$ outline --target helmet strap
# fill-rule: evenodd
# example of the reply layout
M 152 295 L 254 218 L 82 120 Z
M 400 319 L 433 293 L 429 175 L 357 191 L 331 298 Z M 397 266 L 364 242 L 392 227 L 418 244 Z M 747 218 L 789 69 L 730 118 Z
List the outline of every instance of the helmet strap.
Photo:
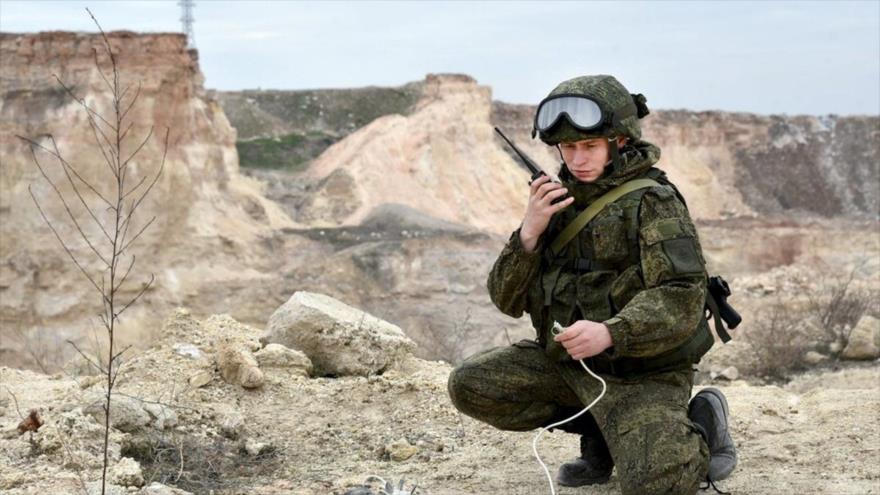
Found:
M 617 137 L 608 138 L 608 140 L 610 159 L 610 166 L 606 166 L 605 170 L 605 174 L 609 175 L 613 174 L 618 171 L 621 167 L 621 161 L 619 152 L 618 148 Z

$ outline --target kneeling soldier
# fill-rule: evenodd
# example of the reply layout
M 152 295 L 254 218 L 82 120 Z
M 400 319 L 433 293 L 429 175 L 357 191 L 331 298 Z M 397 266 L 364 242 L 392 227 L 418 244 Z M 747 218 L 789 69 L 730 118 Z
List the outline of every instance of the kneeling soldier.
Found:
M 468 358 L 451 372 L 448 387 L 454 405 L 464 413 L 503 430 L 524 431 L 546 426 L 573 415 L 599 395 L 602 386 L 583 371 L 579 359 L 607 381 L 607 394 L 586 414 L 558 428 L 580 435 L 581 456 L 561 467 L 556 478 L 561 485 L 578 486 L 607 482 L 615 465 L 623 494 L 688 494 L 696 492 L 701 481 L 726 479 L 736 465 L 736 452 L 728 431 L 728 409 L 723 393 L 706 388 L 689 401 L 693 383 L 693 366 L 714 343 L 704 312 L 707 276 L 699 239 L 682 197 L 662 171 L 654 167 L 661 149 L 641 139 L 639 119 L 649 113 L 643 95 L 632 95 L 612 76 L 584 76 L 560 83 L 538 107 L 533 129 L 545 144 L 556 146 L 563 161 L 557 184 L 544 175 L 532 182 L 526 216 L 497 259 L 487 281 L 491 300 L 503 313 L 517 318 L 527 311 L 539 337 L 509 346 L 487 350 Z M 590 205 L 601 210 L 584 224 L 567 228 Z M 557 336 L 551 330 L 555 321 L 565 328 Z M 616 200 L 604 195 L 622 185 Z

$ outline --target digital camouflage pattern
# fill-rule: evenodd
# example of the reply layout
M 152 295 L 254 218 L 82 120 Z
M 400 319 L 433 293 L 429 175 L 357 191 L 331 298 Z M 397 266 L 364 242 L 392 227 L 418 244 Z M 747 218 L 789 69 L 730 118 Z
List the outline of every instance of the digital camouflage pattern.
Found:
M 642 358 L 660 354 L 679 346 L 703 327 L 703 310 L 706 294 L 705 264 L 697 234 L 686 208 L 669 185 L 633 192 L 604 208 L 558 256 L 568 266 L 556 267 L 545 249 L 558 233 L 591 202 L 614 187 L 648 172 L 659 157 L 659 149 L 650 143 L 638 141 L 621 149 L 622 169 L 589 184 L 579 182 L 563 167 L 560 178 L 575 200 L 573 205 L 554 216 L 533 253 L 526 253 L 521 246 L 518 231 L 514 232 L 492 269 L 487 284 L 491 300 L 505 314 L 517 318 L 528 311 L 540 342 L 548 344 L 548 353 L 561 359 L 569 357 L 563 348 L 548 336 L 554 320 L 566 326 L 579 319 L 607 322 L 615 346 L 604 356 L 610 360 L 621 358 Z M 578 259 L 590 260 L 590 271 L 575 270 L 571 266 Z
M 581 131 L 573 127 L 564 118 L 548 132 L 539 132 L 540 139 L 546 143 L 552 145 L 561 142 L 571 142 L 593 137 L 604 137 L 627 136 L 633 139 L 640 139 L 641 131 L 639 123 L 638 110 L 634 97 L 617 79 L 609 75 L 594 75 L 574 78 L 561 83 L 549 93 L 547 97 L 565 94 L 573 94 L 591 97 L 599 103 L 603 113 L 618 112 L 627 112 L 630 116 L 623 118 L 618 126 L 613 127 L 605 126 L 589 132 Z M 644 105 L 645 101 L 644 97 L 639 95 L 640 104 Z
M 604 208 L 555 259 L 545 248 L 576 215 L 602 194 L 626 181 L 653 173 L 661 184 L 669 182 L 653 168 L 661 153 L 658 147 L 638 139 L 622 147 L 618 168 L 607 167 L 604 175 L 591 184 L 578 182 L 563 166 L 559 177 L 575 199 L 574 204 L 554 216 L 533 253 L 524 252 L 517 229 L 501 252 L 488 278 L 488 290 L 493 303 L 504 313 L 516 318 L 528 313 L 539 338 L 485 351 L 467 359 L 450 374 L 449 393 L 455 405 L 464 413 L 502 429 L 522 431 L 544 426 L 574 414 L 598 395 L 601 387 L 549 335 L 554 320 L 566 326 L 581 318 L 604 322 L 610 330 L 614 346 L 585 363 L 609 382 L 606 396 L 591 409 L 599 433 L 575 424 L 561 429 L 586 435 L 601 435 L 609 446 L 623 494 L 694 493 L 708 471 L 709 449 L 686 415 L 692 386 L 692 365 L 713 343 L 703 313 L 706 291 L 705 264 L 696 231 L 685 206 L 670 184 L 633 192 Z M 650 362 L 674 353 L 700 334 L 710 339 L 691 360 L 677 361 L 677 365 L 646 373 L 621 372 L 618 364 Z
M 617 478 L 623 495 L 694 494 L 708 471 L 709 450 L 696 428 L 687 417 L 686 408 L 692 385 L 692 373 L 687 370 L 658 374 L 636 380 L 603 376 L 607 383 L 606 395 L 582 418 L 590 419 L 575 425 L 562 425 L 560 429 L 605 441 L 616 466 Z M 599 395 L 601 384 L 587 375 L 578 363 L 552 361 L 536 342 L 526 340 L 510 346 L 487 350 L 471 357 L 455 369 L 449 380 L 449 394 L 456 407 L 465 414 L 503 430 L 526 431 L 551 424 L 573 415 Z

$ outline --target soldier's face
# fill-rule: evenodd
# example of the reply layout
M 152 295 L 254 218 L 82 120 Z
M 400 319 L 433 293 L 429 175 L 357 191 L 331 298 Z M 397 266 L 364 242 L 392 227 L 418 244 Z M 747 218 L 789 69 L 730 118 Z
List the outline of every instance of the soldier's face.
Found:
M 558 144 L 563 159 L 572 175 L 581 182 L 591 183 L 598 179 L 602 174 L 609 160 L 609 141 L 604 138 L 592 138 L 574 142 L 563 142 Z

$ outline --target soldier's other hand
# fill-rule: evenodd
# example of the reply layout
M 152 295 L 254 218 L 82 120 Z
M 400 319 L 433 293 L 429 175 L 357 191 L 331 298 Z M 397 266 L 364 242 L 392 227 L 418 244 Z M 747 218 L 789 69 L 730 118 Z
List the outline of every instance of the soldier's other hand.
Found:
M 530 189 L 530 194 L 524 220 L 520 232 L 520 237 L 524 247 L 529 252 L 534 251 L 538 239 L 547 227 L 552 215 L 568 206 L 574 201 L 573 196 L 552 204 L 555 199 L 565 196 L 568 191 L 563 185 L 552 181 L 546 174 L 531 182 Z
M 605 324 L 588 320 L 578 320 L 570 326 L 563 329 L 565 330 L 554 337 L 554 340 L 562 344 L 566 350 L 573 359 L 578 360 L 594 356 L 600 353 L 613 345 L 610 332 Z

